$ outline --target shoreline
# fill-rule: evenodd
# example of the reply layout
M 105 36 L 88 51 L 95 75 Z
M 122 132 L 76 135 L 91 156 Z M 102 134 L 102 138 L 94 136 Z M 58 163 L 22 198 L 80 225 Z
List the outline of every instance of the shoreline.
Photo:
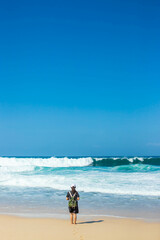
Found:
M 89 220 L 88 218 L 78 219 L 77 224 L 70 225 L 69 215 L 67 221 L 66 219 L 46 218 L 36 218 L 24 217 L 9 215 L 0 215 L 0 228 L 1 238 L 7 240 L 45 240 L 45 239 L 49 240 L 53 239 L 60 240 L 78 239 L 83 240 L 90 240 L 92 239 L 97 240 L 99 239 L 104 240 L 108 239 L 113 240 L 129 240 L 127 239 L 134 240 L 144 240 L 142 239 L 149 240 L 160 240 L 160 222 L 147 222 L 142 220 L 126 218 L 102 217 L 95 217 Z

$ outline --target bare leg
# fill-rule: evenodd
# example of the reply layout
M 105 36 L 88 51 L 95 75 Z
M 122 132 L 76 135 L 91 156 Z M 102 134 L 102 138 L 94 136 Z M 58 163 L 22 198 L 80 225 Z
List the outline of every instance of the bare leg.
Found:
M 74 224 L 76 224 L 77 218 L 77 214 L 74 214 Z
M 71 224 L 73 224 L 73 213 L 71 213 L 70 216 Z

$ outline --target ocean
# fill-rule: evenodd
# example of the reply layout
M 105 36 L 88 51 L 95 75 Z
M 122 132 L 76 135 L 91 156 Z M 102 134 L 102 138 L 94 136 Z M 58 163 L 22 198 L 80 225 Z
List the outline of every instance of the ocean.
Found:
M 158 221 L 160 220 L 160 157 L 112 157 L 107 157 L 0 157 L 0 213 L 21 215 L 37 217 L 41 216 L 46 217 L 54 217 L 56 216 L 64 218 L 68 217 L 68 213 L 67 202 L 65 198 L 67 193 L 70 189 L 72 183 L 76 184 L 80 197 L 79 205 L 80 211 L 80 216 L 85 216 L 89 217 L 96 216 L 130 217 Z

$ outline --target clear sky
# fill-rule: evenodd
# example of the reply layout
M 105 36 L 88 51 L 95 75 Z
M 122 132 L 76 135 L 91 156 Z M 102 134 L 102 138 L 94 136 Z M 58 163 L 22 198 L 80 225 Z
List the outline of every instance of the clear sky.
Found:
M 6 0 L 0 3 L 0 155 L 40 156 L 45 155 L 50 156 L 59 155 L 64 156 L 86 155 L 160 155 L 160 13 L 160 0 L 129 0 L 125 0 L 70 1 L 36 0 L 10 1 Z

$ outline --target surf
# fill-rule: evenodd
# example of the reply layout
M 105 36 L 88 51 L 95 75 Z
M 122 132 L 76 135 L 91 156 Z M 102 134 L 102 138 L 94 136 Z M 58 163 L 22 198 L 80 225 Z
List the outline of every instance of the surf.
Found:
M 85 166 L 92 167 L 112 167 L 126 165 L 133 165 L 138 164 L 149 165 L 160 166 L 160 157 L 104 157 L 100 158 L 90 157 L 40 157 L 42 158 L 36 157 L 0 157 L 0 167 L 11 167 L 24 168 L 31 166 L 38 167 L 49 167 L 53 168 L 68 167 L 87 167 Z

